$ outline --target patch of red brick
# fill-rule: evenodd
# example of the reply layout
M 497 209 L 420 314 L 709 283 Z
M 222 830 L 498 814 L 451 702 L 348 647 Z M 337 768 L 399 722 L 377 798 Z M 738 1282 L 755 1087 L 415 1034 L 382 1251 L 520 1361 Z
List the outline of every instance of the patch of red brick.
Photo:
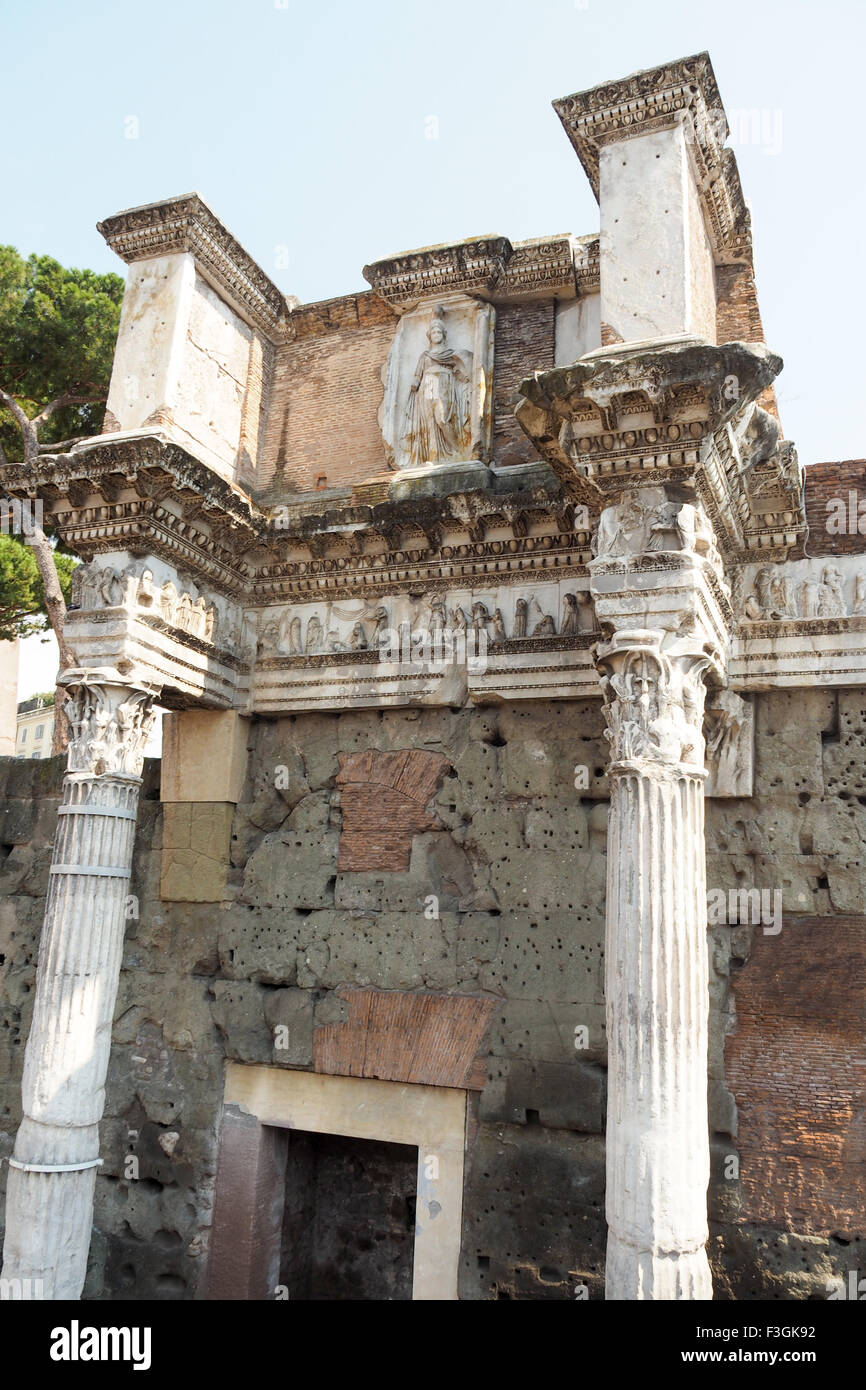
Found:
M 726 1077 L 738 1105 L 740 1168 L 742 1197 L 741 1220 L 806 1234 L 839 1234 L 850 1239 L 866 1233 L 866 917 L 786 918 L 780 936 L 766 936 L 756 929 L 751 957 L 733 977 L 738 1029 L 726 1041 Z
M 314 1070 L 320 1074 L 352 1076 L 476 1090 L 484 1089 L 486 1074 L 486 1049 L 482 1047 L 496 1000 L 484 997 L 428 994 L 343 987 L 335 992 L 349 1005 L 348 1021 L 314 1029 Z
M 404 871 L 408 869 L 413 835 L 441 828 L 441 823 L 430 805 L 444 772 L 450 765 L 444 756 L 423 750 L 412 749 L 390 752 L 368 751 L 361 753 L 338 755 L 340 768 L 336 781 L 341 790 L 342 827 L 337 868 L 341 871 Z
M 827 556 L 866 553 L 866 505 L 863 509 L 863 534 L 858 529 L 860 519 L 859 503 L 866 503 L 866 459 L 815 463 L 805 469 L 805 494 L 806 516 L 809 527 L 806 549 L 809 555 Z M 831 534 L 827 528 L 828 520 L 838 514 L 844 514 L 845 527 L 842 534 Z M 828 502 L 835 504 L 828 508 Z

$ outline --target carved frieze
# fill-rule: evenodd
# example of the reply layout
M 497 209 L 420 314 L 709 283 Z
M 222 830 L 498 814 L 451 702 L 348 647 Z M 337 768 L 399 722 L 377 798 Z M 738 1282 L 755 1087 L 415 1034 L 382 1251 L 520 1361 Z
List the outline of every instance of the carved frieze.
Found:
M 466 590 L 443 591 L 412 599 L 394 597 L 387 603 L 333 601 L 323 605 L 304 604 L 263 610 L 259 619 L 258 656 L 268 662 L 278 659 L 302 665 L 313 660 L 318 666 L 333 656 L 341 663 L 400 660 L 404 648 L 426 649 L 444 635 L 449 652 L 469 650 L 509 650 L 516 644 L 526 651 L 548 639 L 561 639 L 559 645 L 567 647 L 570 640 L 585 639 L 596 630 L 593 608 L 587 589 L 562 591 L 561 584 L 548 584 L 541 587 L 484 591 L 484 595 Z
M 171 578 L 166 578 L 160 586 L 155 583 L 152 569 L 134 564 L 120 570 L 93 560 L 78 567 L 73 574 L 70 611 L 83 615 L 101 608 L 122 608 L 159 618 L 168 626 L 212 644 L 216 642 L 217 608 L 194 589 L 179 590 Z
M 792 621 L 835 620 L 866 617 L 866 570 L 861 556 L 842 555 L 837 560 L 821 559 L 805 559 L 784 564 L 741 567 L 734 572 L 734 586 L 740 620 L 745 624 L 785 623 Z

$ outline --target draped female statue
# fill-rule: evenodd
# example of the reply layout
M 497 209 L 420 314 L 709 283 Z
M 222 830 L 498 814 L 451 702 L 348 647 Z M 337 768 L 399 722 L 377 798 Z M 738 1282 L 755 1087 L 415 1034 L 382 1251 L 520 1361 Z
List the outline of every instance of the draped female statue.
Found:
M 406 409 L 404 442 L 409 466 L 440 462 L 463 461 L 471 456 L 471 419 L 470 388 L 473 354 L 457 352 L 448 346 L 442 308 L 437 308 L 427 333 L 428 347 L 419 358 Z

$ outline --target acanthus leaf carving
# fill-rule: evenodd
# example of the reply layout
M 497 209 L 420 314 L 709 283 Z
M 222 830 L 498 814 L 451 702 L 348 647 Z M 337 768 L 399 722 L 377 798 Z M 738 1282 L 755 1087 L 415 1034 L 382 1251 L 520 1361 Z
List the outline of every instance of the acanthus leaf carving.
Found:
M 69 772 L 98 776 L 107 775 L 139 778 L 142 772 L 144 752 L 153 722 L 155 690 L 145 686 L 139 687 L 123 679 L 117 671 L 80 669 L 64 672 L 60 681 L 69 690 L 63 706 L 70 725 L 67 768 Z

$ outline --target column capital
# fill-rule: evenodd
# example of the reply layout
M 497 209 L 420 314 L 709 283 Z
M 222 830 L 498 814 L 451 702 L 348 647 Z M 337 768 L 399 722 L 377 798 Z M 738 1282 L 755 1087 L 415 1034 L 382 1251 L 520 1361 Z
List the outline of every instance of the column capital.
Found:
M 68 691 L 63 707 L 70 724 L 67 772 L 94 776 L 114 776 L 141 779 L 144 753 L 154 718 L 154 701 L 159 692 L 159 687 L 124 676 L 114 668 L 73 668 L 63 672 L 57 682 Z

